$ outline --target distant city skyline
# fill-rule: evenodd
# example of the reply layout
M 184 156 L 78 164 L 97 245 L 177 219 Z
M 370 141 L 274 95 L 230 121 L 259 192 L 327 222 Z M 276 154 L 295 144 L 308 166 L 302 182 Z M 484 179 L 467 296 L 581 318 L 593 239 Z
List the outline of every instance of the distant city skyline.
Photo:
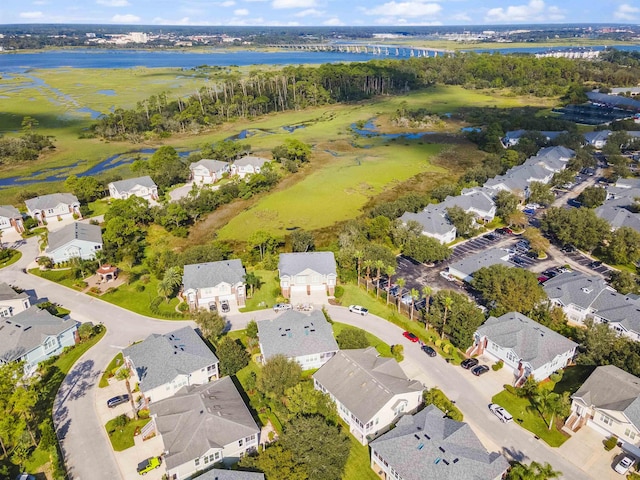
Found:
M 294 26 L 388 25 L 392 26 L 413 25 L 475 25 L 577 23 L 609 23 L 632 24 L 640 23 L 640 2 L 636 0 L 613 0 L 594 2 L 578 0 L 352 0 L 347 2 L 338 0 L 89 0 L 82 2 L 71 0 L 29 0 L 22 2 L 6 0 L 0 8 L 0 24 L 41 23 L 173 25 Z

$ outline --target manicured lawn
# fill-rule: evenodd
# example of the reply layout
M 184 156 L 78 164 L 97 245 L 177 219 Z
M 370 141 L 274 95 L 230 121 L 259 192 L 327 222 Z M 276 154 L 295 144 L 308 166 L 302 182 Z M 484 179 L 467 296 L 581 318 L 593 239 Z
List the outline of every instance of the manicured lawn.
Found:
M 115 370 L 121 366 L 124 361 L 122 353 L 118 353 L 111 361 L 106 368 L 100 380 L 99 384 L 99 388 L 103 388 L 109 385 L 108 379 L 110 378 L 110 374 L 115 372 Z
M 74 278 L 72 278 L 70 269 L 51 270 L 41 270 L 38 268 L 29 270 L 29 273 L 43 278 L 53 282 L 58 283 L 67 287 L 77 289 L 74 285 L 78 280 Z
M 553 392 L 561 394 L 566 391 L 571 395 L 576 392 L 591 374 L 595 370 L 596 366 L 592 365 L 575 365 L 565 369 L 562 378 L 554 387 Z
M 270 308 L 281 299 L 280 290 L 277 271 L 258 270 L 253 272 L 261 279 L 262 284 L 259 289 L 255 289 L 251 298 L 247 298 L 246 305 L 245 307 L 240 309 L 241 312 L 247 312 L 269 308 Z
M 115 419 L 110 420 L 106 423 L 105 428 L 107 432 L 113 448 L 116 451 L 122 451 L 134 446 L 135 443 L 134 438 L 135 429 L 144 427 L 150 420 L 148 417 L 147 419 L 131 420 L 123 427 L 115 427 L 114 424 Z
M 375 347 L 381 356 L 386 357 L 394 357 L 391 353 L 391 347 L 376 336 L 365 331 L 365 335 L 371 346 Z M 337 322 L 334 322 L 332 326 L 335 337 L 344 329 L 356 329 L 358 328 L 349 325 Z
M 370 467 L 370 458 L 369 447 L 361 444 L 347 431 L 345 431 L 349 437 L 351 444 L 349 455 L 342 478 L 344 480 L 379 480 L 379 478 Z
M 0 263 L 0 268 L 3 268 L 13 264 L 17 262 L 22 257 L 22 253 L 18 250 L 10 249 L 9 251 L 10 253 L 8 258 L 1 262 Z
M 503 406 L 513 417 L 515 422 L 519 423 L 522 427 L 528 430 L 553 447 L 558 447 L 564 443 L 569 437 L 558 431 L 554 425 L 550 431 L 548 425 L 537 410 L 531 407 L 530 401 L 526 398 L 518 397 L 504 390 L 492 398 L 492 402 Z
M 99 199 L 89 203 L 88 207 L 90 211 L 89 217 L 94 217 L 98 216 L 103 215 L 107 212 L 110 203 L 109 199 Z

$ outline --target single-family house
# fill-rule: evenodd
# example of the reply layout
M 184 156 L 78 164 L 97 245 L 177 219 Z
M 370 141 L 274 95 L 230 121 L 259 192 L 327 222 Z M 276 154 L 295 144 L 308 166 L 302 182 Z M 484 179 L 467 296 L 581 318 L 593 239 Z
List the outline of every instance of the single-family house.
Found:
M 514 266 L 508 262 L 509 254 L 508 252 L 499 248 L 491 248 L 463 258 L 460 260 L 449 265 L 448 269 L 448 273 L 458 279 L 467 282 L 471 282 L 473 274 L 482 268 L 494 265 L 502 265 L 508 267 Z
M 331 326 L 327 321 L 322 311 L 316 310 L 308 314 L 290 310 L 269 320 L 258 321 L 258 335 L 263 364 L 271 358 L 277 355 L 285 355 L 288 359 L 297 361 L 301 366 L 303 370 L 318 369 L 334 356 L 339 349 Z
M 282 294 L 286 298 L 302 295 L 309 295 L 313 292 L 323 292 L 333 296 L 337 278 L 335 257 L 333 252 L 300 252 L 298 253 L 282 253 L 279 257 L 278 269 Z
M 526 160 L 523 165 L 526 166 L 537 165 L 554 173 L 560 172 L 565 169 L 569 160 L 575 156 L 575 152 L 572 150 L 562 146 L 556 146 L 552 147 L 547 147 L 540 149 L 536 155 Z
M 222 261 L 185 265 L 183 276 L 183 295 L 192 310 L 203 308 L 217 308 L 222 300 L 226 300 L 230 306 L 241 307 L 245 305 L 246 297 L 246 291 L 245 280 L 246 272 L 240 259 L 231 259 Z
M 37 367 L 38 363 L 61 353 L 65 347 L 74 346 L 77 340 L 76 332 L 79 324 L 68 317 L 62 318 L 53 315 L 45 309 L 41 309 L 36 306 L 31 307 L 10 317 L 0 317 L 0 362 L 5 363 L 16 361 L 25 361 L 25 372 L 30 373 Z
M 18 293 L 9 285 L 3 282 L 0 282 L 0 317 L 11 317 L 30 308 L 31 306 L 29 295 L 24 292 Z
M 101 230 L 100 226 L 76 222 L 74 222 L 63 227 L 59 230 L 50 232 L 48 236 L 48 245 L 43 255 L 50 257 L 55 264 L 60 263 L 75 258 L 79 258 L 85 260 L 93 260 L 96 256 L 96 252 L 102 249 L 103 245 Z
M 260 173 L 265 164 L 269 162 L 269 160 L 265 158 L 253 156 L 246 156 L 241 158 L 234 161 L 230 168 L 231 175 L 236 175 L 242 178 L 249 175 Z
M 74 218 L 74 214 L 77 218 L 81 217 L 80 208 L 80 203 L 75 195 L 68 193 L 54 193 L 33 198 L 25 201 L 27 210 L 27 214 L 36 220 L 41 224 L 47 221 L 55 219 L 61 220 Z
M 583 134 L 586 144 L 590 145 L 597 149 L 601 149 L 606 145 L 608 138 L 613 132 L 610 130 L 599 130 L 601 131 L 587 132 Z
M 371 455 L 371 467 L 382 480 L 459 480 L 466 479 L 499 480 L 503 478 L 510 466 L 506 458 L 497 452 L 488 452 L 468 424 L 451 419 L 434 405 L 430 405 L 414 415 L 406 415 L 401 418 L 394 429 L 384 434 L 370 443 Z
M 0 205 L 0 230 L 5 230 L 13 228 L 19 233 L 23 233 L 25 229 L 23 223 L 23 219 L 22 215 L 18 210 L 18 209 L 11 205 Z
M 416 411 L 422 402 L 423 385 L 419 382 L 408 378 L 396 360 L 392 358 L 380 357 L 375 348 L 370 347 L 366 349 L 344 350 L 339 351 L 313 375 L 315 388 L 320 391 L 329 395 L 336 405 L 338 413 L 348 426 L 350 431 L 358 441 L 365 445 L 371 440 L 387 430 L 402 415 Z
M 264 474 L 260 472 L 251 472 L 247 471 L 233 470 L 215 468 L 206 471 L 197 477 L 200 480 L 265 480 Z
M 514 385 L 519 386 L 531 375 L 536 381 L 542 381 L 549 377 L 552 373 L 569 365 L 575 356 L 577 344 L 524 315 L 517 312 L 510 312 L 496 318 L 492 316 L 474 333 L 474 343 L 468 350 L 468 355 L 488 355 L 497 361 L 501 361 L 514 372 Z
M 149 201 L 158 199 L 158 188 L 157 186 L 150 176 L 144 176 L 140 177 L 134 178 L 108 183 L 108 187 L 110 196 L 115 199 L 126 199 L 132 196 L 137 196 Z
M 197 184 L 211 184 L 216 182 L 223 178 L 223 175 L 228 174 L 230 170 L 230 166 L 228 162 L 209 159 L 203 159 L 189 165 L 191 180 Z
M 571 413 L 564 425 L 571 430 L 576 431 L 584 425 L 607 437 L 613 435 L 623 442 L 623 448 L 635 455 L 640 455 L 640 393 L 640 379 L 613 365 L 606 365 L 597 367 L 578 390 L 572 396 Z
M 143 341 L 130 346 L 122 350 L 125 361 L 147 402 L 156 402 L 172 396 L 183 387 L 204 384 L 219 377 L 218 359 L 195 330 L 190 327 L 184 327 L 167 334 L 152 334 Z
M 547 142 L 553 140 L 563 133 L 568 133 L 565 131 L 531 131 L 520 129 L 519 130 L 511 131 L 506 132 L 504 137 L 502 139 L 502 143 L 505 148 L 511 147 L 517 145 L 522 137 L 526 134 L 539 134 L 543 136 Z
M 164 447 L 164 461 L 168 478 L 178 480 L 190 478 L 196 471 L 204 470 L 219 462 L 230 463 L 238 462 L 239 458 L 258 450 L 260 431 L 230 376 L 227 376 L 213 382 L 198 386 L 190 385 L 182 387 L 174 396 L 151 403 L 150 410 L 156 431 L 161 437 Z
M 419 223 L 422 227 L 422 234 L 434 238 L 443 244 L 447 244 L 455 240 L 457 231 L 455 226 L 448 220 L 445 209 L 440 208 L 437 204 L 430 204 L 422 211 L 417 213 L 409 212 L 405 212 L 399 219 L 406 225 L 408 221 L 414 221 Z

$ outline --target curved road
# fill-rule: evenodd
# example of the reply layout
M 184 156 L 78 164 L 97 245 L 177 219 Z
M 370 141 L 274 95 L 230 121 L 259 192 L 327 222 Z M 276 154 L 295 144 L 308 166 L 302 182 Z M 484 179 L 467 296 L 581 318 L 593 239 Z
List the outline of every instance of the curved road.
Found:
M 1 271 L 1 280 L 28 290 L 34 290 L 37 296 L 63 305 L 70 310 L 73 318 L 82 322 L 103 323 L 107 328 L 107 334 L 99 343 L 82 356 L 65 379 L 57 395 L 53 411 L 54 422 L 61 444 L 70 478 L 75 480 L 102 479 L 114 480 L 122 478 L 105 431 L 99 422 L 95 407 L 96 389 L 103 369 L 121 348 L 154 333 L 165 333 L 180 327 L 176 321 L 165 321 L 145 317 L 57 284 L 23 272 L 38 253 L 36 239 L 32 238 L 17 245 L 24 255 L 19 262 Z M 492 394 L 480 390 L 467 372 L 447 364 L 441 357 L 429 358 L 415 345 L 404 339 L 400 328 L 381 318 L 371 315 L 363 317 L 349 313 L 345 308 L 331 306 L 327 309 L 334 320 L 365 329 L 388 343 L 405 345 L 405 360 L 419 368 L 421 378 L 425 378 L 427 386 L 438 386 L 451 398 L 455 398 L 468 423 L 502 450 L 510 458 L 551 463 L 555 469 L 563 472 L 565 478 L 572 480 L 585 479 L 589 474 L 570 463 L 558 451 L 547 446 L 544 442 L 534 439 L 531 433 L 514 424 L 497 424 L 486 408 Z M 228 317 L 231 329 L 242 329 L 252 319 L 258 320 L 273 317 L 271 309 Z

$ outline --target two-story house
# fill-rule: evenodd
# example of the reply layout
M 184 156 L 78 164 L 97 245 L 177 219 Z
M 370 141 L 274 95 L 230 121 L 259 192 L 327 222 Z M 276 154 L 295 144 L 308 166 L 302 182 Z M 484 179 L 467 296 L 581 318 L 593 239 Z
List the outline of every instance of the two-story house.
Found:
M 355 438 L 364 445 L 388 429 L 402 415 L 416 411 L 422 403 L 422 393 L 424 389 L 420 382 L 409 379 L 395 359 L 380 357 L 375 348 L 371 347 L 364 349 L 339 351 L 313 375 L 315 388 L 320 391 L 329 395 L 336 405 L 338 414 L 346 422 Z
M 297 361 L 301 366 L 303 370 L 315 369 L 320 367 L 336 354 L 339 348 L 333 334 L 332 328 L 321 311 L 317 310 L 307 314 L 291 310 L 283 313 L 270 320 L 257 321 L 259 342 L 263 363 L 277 355 L 285 355 L 288 359 Z
M 229 306 L 236 308 L 244 306 L 246 299 L 246 291 L 245 280 L 246 272 L 240 259 L 232 259 L 222 261 L 185 265 L 183 276 L 183 296 L 189 304 L 191 310 L 196 310 L 200 308 L 218 308 L 221 301 L 229 301 Z
M 38 363 L 61 353 L 65 347 L 76 345 L 78 322 L 69 318 L 61 318 L 53 315 L 46 310 L 33 306 L 10 317 L 0 317 L 0 362 L 5 363 L 16 361 L 25 361 L 25 372 L 30 373 L 37 367 Z
M 514 372 L 514 385 L 519 386 L 531 375 L 537 381 L 542 381 L 549 377 L 552 373 L 569 365 L 575 356 L 577 344 L 544 326 L 517 312 L 509 312 L 497 318 L 492 316 L 474 333 L 474 343 L 467 352 L 470 356 L 484 354 L 489 355 L 497 361 L 501 361 Z
M 457 231 L 456 227 L 448 220 L 446 210 L 435 204 L 430 204 L 423 210 L 417 213 L 410 212 L 406 212 L 399 218 L 405 225 L 410 221 L 414 221 L 421 225 L 421 234 L 434 238 L 444 245 L 454 241 L 456 237 Z
M 29 295 L 24 292 L 18 293 L 12 287 L 2 281 L 0 284 L 0 317 L 11 317 L 30 308 L 31 306 Z
M 231 175 L 239 176 L 240 178 L 244 178 L 249 175 L 260 173 L 265 164 L 269 162 L 269 160 L 265 158 L 253 156 L 246 156 L 234 161 L 230 168 Z
M 63 227 L 59 230 L 48 233 L 48 245 L 43 255 L 50 257 L 55 264 L 70 260 L 73 258 L 79 258 L 85 260 L 91 260 L 96 258 L 96 252 L 102 250 L 103 245 L 101 227 L 96 225 L 74 222 Z
M 181 387 L 205 384 L 219 377 L 218 359 L 195 330 L 190 327 L 184 327 L 170 333 L 162 335 L 152 334 L 143 341 L 129 346 L 122 351 L 126 364 L 132 373 L 132 377 L 138 384 L 141 392 L 148 403 L 152 403 L 173 396 Z
M 111 198 L 125 200 L 132 196 L 137 196 L 149 201 L 158 199 L 158 188 L 157 186 L 150 176 L 144 176 L 140 177 L 134 178 L 108 183 L 108 187 Z
M 6 230 L 11 228 L 15 229 L 19 233 L 24 232 L 23 218 L 21 213 L 18 210 L 18 209 L 11 205 L 0 205 L 0 230 Z
M 256 451 L 259 444 L 260 429 L 255 422 L 231 378 L 227 376 L 213 382 L 198 386 L 184 386 L 172 397 L 156 401 L 149 407 L 156 431 L 161 437 L 164 447 L 164 460 L 168 478 L 174 480 L 189 479 L 195 472 L 204 470 L 218 462 L 235 463 L 243 456 Z
M 80 208 L 80 203 L 75 195 L 68 193 L 54 193 L 33 198 L 25 201 L 28 215 L 35 219 L 41 224 L 45 222 L 57 219 L 61 220 L 74 218 L 74 214 L 77 218 L 81 217 Z
M 300 253 L 280 253 L 278 268 L 281 289 L 283 297 L 299 299 L 314 292 L 324 292 L 328 295 L 333 295 L 337 278 L 335 258 L 333 252 L 304 252 Z
M 197 184 L 211 184 L 216 182 L 223 178 L 224 175 L 230 173 L 230 163 L 217 160 L 207 159 L 203 159 L 189 165 L 191 180 Z

